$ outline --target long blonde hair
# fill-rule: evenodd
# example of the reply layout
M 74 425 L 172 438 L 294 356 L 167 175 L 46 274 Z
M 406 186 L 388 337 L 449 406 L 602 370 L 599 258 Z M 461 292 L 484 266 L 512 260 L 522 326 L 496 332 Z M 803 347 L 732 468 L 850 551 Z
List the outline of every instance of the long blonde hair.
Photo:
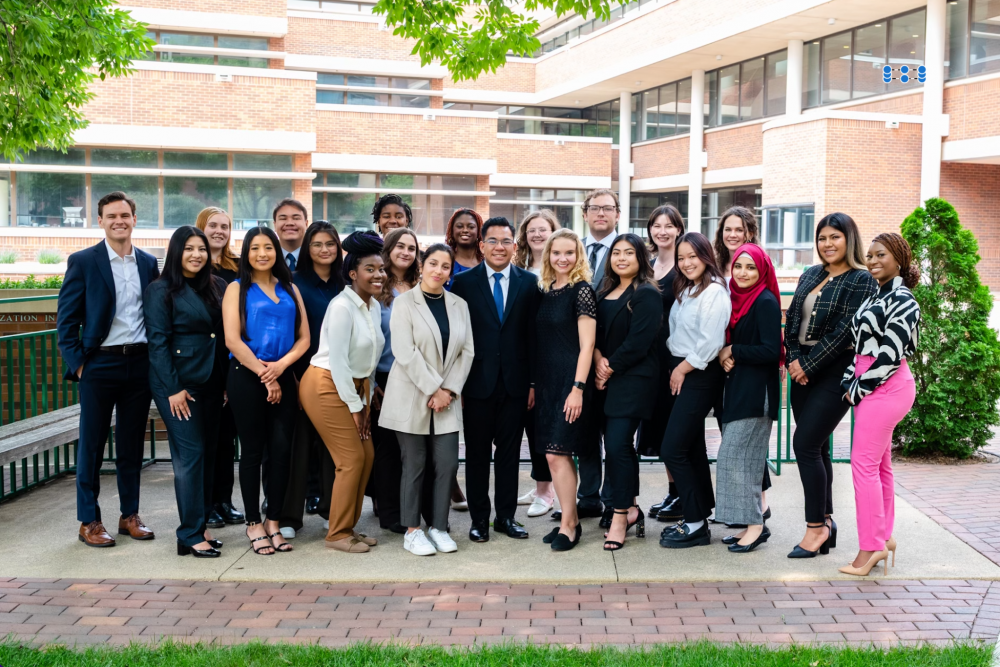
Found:
M 195 226 L 199 229 L 204 232 L 206 228 L 209 218 L 216 214 L 223 214 L 230 220 L 230 240 L 231 242 L 232 224 L 232 219 L 228 212 L 220 207 L 212 207 L 207 207 L 200 211 L 196 219 Z M 215 265 L 223 269 L 238 272 L 238 266 L 239 258 L 234 254 L 230 243 L 227 243 L 220 255 L 219 260 Z
M 556 279 L 556 273 L 551 264 L 550 258 L 552 245 L 557 239 L 569 239 L 575 243 L 577 260 L 569 275 L 569 284 L 574 285 L 580 282 L 590 282 L 592 274 L 586 255 L 585 248 L 579 236 L 572 230 L 565 228 L 556 231 L 548 238 L 544 248 L 539 285 L 543 292 L 549 292 Z
M 549 225 L 553 233 L 562 227 L 553 211 L 549 209 L 540 209 L 529 213 L 526 215 L 519 226 L 516 238 L 516 249 L 513 264 L 519 268 L 528 269 L 531 267 L 532 256 L 530 247 L 527 240 L 527 229 L 529 224 L 536 219 L 540 218 L 545 220 Z

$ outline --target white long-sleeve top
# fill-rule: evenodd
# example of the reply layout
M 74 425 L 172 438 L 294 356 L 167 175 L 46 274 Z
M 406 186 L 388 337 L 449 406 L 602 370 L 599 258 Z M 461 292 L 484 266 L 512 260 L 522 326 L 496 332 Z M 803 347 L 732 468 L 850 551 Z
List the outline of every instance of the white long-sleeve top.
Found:
M 339 396 L 353 413 L 361 412 L 366 403 L 370 404 L 375 385 L 374 375 L 385 341 L 381 328 L 380 303 L 372 297 L 367 306 L 349 286 L 330 302 L 324 317 L 317 351 L 310 361 L 311 365 L 330 371 Z M 354 378 L 370 378 L 369 395 L 362 400 L 354 386 Z
M 727 289 L 722 283 L 714 282 L 697 296 L 691 296 L 692 288 L 688 288 L 673 305 L 669 316 L 670 334 L 667 344 L 670 352 L 673 356 L 682 357 L 696 369 L 704 370 L 710 362 L 716 358 L 725 344 L 726 339 L 725 334 L 729 321 L 732 307 L 731 298 Z

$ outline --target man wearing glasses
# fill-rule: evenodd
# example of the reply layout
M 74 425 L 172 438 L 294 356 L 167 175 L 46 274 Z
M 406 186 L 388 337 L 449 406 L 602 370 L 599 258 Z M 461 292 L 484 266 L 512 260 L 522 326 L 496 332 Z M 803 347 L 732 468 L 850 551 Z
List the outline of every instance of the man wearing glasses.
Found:
M 583 240 L 593 275 L 592 284 L 595 290 L 599 290 L 605 271 L 605 261 L 617 236 L 617 226 L 620 215 L 620 205 L 616 193 L 608 189 L 600 189 L 589 192 L 583 203 L 584 218 L 588 226 L 589 233 Z M 578 493 L 578 513 L 581 518 L 602 516 L 601 527 L 610 528 L 612 511 L 610 489 L 606 479 L 602 488 L 601 436 L 597 423 L 591 431 L 595 436 L 593 446 L 578 455 L 580 479 Z M 595 403 L 590 411 L 596 415 L 603 414 L 603 399 L 606 392 L 595 392 Z
M 467 301 L 475 346 L 473 365 L 462 393 L 466 456 L 466 489 L 472 525 L 468 538 L 475 542 L 488 542 L 491 505 L 489 495 L 490 455 L 495 445 L 494 462 L 496 516 L 493 525 L 495 530 L 512 538 L 525 539 L 529 533 L 513 518 L 516 512 L 520 448 L 526 414 L 534 399 L 530 376 L 533 366 L 535 319 L 540 295 L 534 275 L 511 264 L 515 249 L 514 229 L 505 217 L 495 217 L 486 221 L 482 228 L 480 246 L 485 259 L 479 265 L 454 277 L 452 293 Z

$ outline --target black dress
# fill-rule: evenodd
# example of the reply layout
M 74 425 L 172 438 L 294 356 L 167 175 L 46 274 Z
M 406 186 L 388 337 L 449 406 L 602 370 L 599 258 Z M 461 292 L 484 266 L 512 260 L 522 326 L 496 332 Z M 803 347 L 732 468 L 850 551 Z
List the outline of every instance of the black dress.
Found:
M 587 410 L 591 390 L 584 391 L 584 407 L 580 418 L 571 424 L 565 418 L 564 405 L 574 382 L 580 351 L 578 320 L 581 316 L 596 319 L 596 295 L 589 283 L 581 282 L 543 293 L 536 319 L 537 333 L 537 361 L 539 368 L 535 383 L 536 412 L 535 441 L 542 452 L 574 456 L 586 443 L 589 424 Z
M 655 457 L 659 458 L 664 435 L 674 400 L 669 387 L 670 375 L 672 371 L 671 356 L 666 342 L 669 337 L 669 315 L 675 299 L 673 288 L 673 283 L 676 273 L 676 266 L 658 281 L 664 310 L 662 324 L 656 340 L 656 346 L 660 363 L 660 377 L 659 390 L 653 418 L 642 422 L 639 429 L 637 449 L 640 456 Z

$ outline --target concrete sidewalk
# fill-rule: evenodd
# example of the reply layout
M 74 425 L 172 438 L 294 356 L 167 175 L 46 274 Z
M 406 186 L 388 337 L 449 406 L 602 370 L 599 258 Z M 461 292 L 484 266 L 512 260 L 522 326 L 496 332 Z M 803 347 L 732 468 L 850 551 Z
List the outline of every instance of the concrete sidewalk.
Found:
M 795 465 L 785 465 L 768 495 L 774 518 L 768 523 L 774 537 L 752 554 L 730 554 L 718 540 L 731 531 L 714 525 L 712 546 L 683 550 L 666 550 L 657 545 L 662 523 L 648 522 L 646 540 L 630 535 L 624 550 L 613 554 L 602 551 L 603 535 L 595 519 L 585 520 L 582 544 L 569 553 L 554 553 L 540 539 L 555 525 L 548 516 L 528 520 L 520 507 L 518 516 L 532 534 L 530 540 L 516 541 L 495 533 L 486 545 L 468 542 L 469 514 L 451 512 L 452 533 L 460 547 L 458 553 L 419 558 L 402 550 L 402 536 L 382 531 L 367 505 L 359 529 L 382 542 L 368 554 L 345 554 L 324 549 L 322 519 L 311 515 L 294 542 L 295 552 L 266 557 L 250 553 L 243 526 L 229 526 L 214 533 L 225 542 L 222 559 L 210 560 L 176 557 L 174 531 L 177 521 L 170 465 L 157 464 L 143 471 L 141 517 L 158 533 L 155 542 L 135 542 L 124 536 L 113 549 L 89 549 L 76 540 L 74 479 L 65 478 L 0 507 L 0 522 L 15 538 L 0 542 L 0 576 L 21 577 L 109 579 L 113 578 L 247 581 L 400 583 L 425 581 L 596 584 L 621 582 L 820 581 L 839 580 L 859 581 L 836 570 L 852 558 L 857 548 L 850 466 L 835 465 L 834 495 L 839 534 L 838 547 L 829 556 L 793 561 L 785 556 L 800 539 L 804 529 L 802 490 Z M 903 499 L 897 498 L 897 566 L 890 569 L 889 579 L 1000 579 L 1000 567 Z M 667 480 L 660 464 L 642 467 L 642 505 L 644 509 L 664 495 Z M 103 501 L 106 515 L 115 517 L 114 477 L 105 477 Z M 521 471 L 521 491 L 533 485 L 526 470 Z

